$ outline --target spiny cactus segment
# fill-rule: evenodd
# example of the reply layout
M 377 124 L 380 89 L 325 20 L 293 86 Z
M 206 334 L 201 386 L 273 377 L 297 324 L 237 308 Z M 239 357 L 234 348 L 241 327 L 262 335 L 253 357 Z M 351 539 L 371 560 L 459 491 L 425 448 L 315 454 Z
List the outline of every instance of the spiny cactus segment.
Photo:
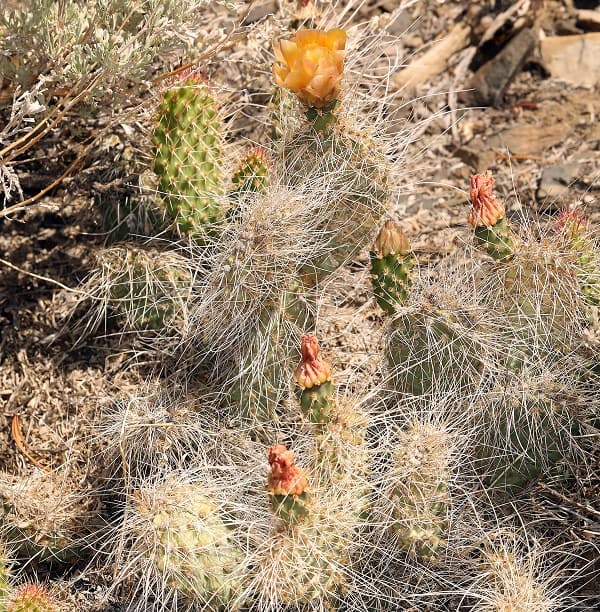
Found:
M 447 433 L 431 425 L 422 423 L 415 423 L 399 433 L 391 470 L 386 477 L 386 481 L 391 489 L 392 512 L 393 522 L 391 526 L 398 539 L 399 543 L 411 553 L 430 562 L 436 560 L 439 550 L 445 543 L 444 537 L 448 526 L 447 515 L 449 500 L 447 487 L 450 477 L 450 463 L 451 449 Z
M 156 570 L 162 574 L 164 582 L 190 600 L 208 604 L 215 609 L 221 606 L 228 610 L 237 596 L 240 584 L 240 578 L 237 573 L 243 561 L 243 555 L 232 540 L 231 529 L 226 525 L 214 500 L 197 485 L 180 483 L 168 479 L 153 490 L 149 489 L 135 495 L 135 511 L 138 518 L 134 527 L 145 547 L 145 554 L 150 555 Z
M 301 390 L 300 395 L 300 403 L 303 414 L 313 423 L 326 423 L 331 420 L 334 403 L 334 386 L 331 380 L 331 369 L 328 363 L 322 359 L 318 342 L 315 336 L 307 334 L 302 337 L 301 352 L 301 361 L 294 373 L 295 380 Z
M 55 599 L 44 585 L 38 583 L 30 582 L 16 587 L 8 599 L 6 606 L 6 612 L 58 612 L 59 607 Z
M 154 170 L 159 179 L 159 190 L 166 204 L 168 213 L 181 233 L 191 235 L 201 239 L 211 224 L 219 220 L 223 214 L 219 198 L 222 193 L 222 161 L 223 129 L 214 97 L 204 78 L 193 71 L 165 91 L 157 113 L 157 122 L 152 139 L 156 152 Z
M 475 236 L 478 244 L 485 247 L 489 255 L 500 262 L 509 259 L 513 252 L 514 246 L 510 228 L 507 221 L 504 205 L 496 198 L 493 192 L 495 181 L 490 173 L 472 175 L 471 180 L 470 198 L 471 208 L 468 218 L 469 225 L 475 230 Z
M 271 497 L 271 504 L 274 512 L 285 524 L 294 524 L 306 518 L 310 513 L 310 496 L 308 490 L 308 481 L 305 472 L 295 464 L 295 454 L 283 445 L 274 445 L 269 449 L 268 459 L 271 470 L 268 481 L 268 490 Z
M 566 239 L 568 248 L 577 254 L 577 260 L 580 270 L 579 275 L 582 293 L 587 304 L 593 306 L 600 306 L 600 271 L 597 264 L 597 252 L 590 232 L 589 223 L 585 216 L 579 209 L 564 209 L 559 215 L 555 224 L 555 228 L 558 234 Z
M 382 227 L 377 237 L 370 255 L 371 265 L 371 276 L 375 297 L 379 306 L 388 314 L 394 314 L 398 306 L 405 302 L 412 282 L 411 274 L 415 264 L 415 259 L 411 252 L 410 244 L 408 239 L 397 224 L 392 220 L 387 220 Z

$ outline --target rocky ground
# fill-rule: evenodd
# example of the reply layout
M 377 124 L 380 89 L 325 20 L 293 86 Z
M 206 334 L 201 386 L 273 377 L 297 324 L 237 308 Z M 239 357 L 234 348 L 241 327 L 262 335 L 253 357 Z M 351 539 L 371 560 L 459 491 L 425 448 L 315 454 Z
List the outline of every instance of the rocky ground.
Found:
M 600 223 L 600 2 L 567 0 L 468 1 L 416 0 L 401 8 L 396 0 L 339 1 L 349 20 L 387 29 L 393 35 L 381 58 L 403 57 L 406 67 L 393 74 L 390 86 L 402 92 L 394 103 L 402 120 L 422 123 L 422 132 L 407 153 L 415 159 L 411 182 L 395 204 L 394 216 L 401 222 L 423 262 L 450 254 L 465 238 L 466 194 L 471 173 L 492 170 L 510 214 L 555 213 L 562 205 L 583 206 L 594 223 Z M 74 171 L 27 209 L 0 219 L 0 467 L 4 473 L 24 475 L 61 466 L 69 456 L 94 482 L 94 458 L 102 446 L 92 425 L 96 414 L 110 403 L 115 394 L 133 392 L 152 364 L 137 362 L 129 339 L 110 327 L 88 336 L 74 326 L 72 315 L 80 299 L 77 288 L 94 266 L 94 252 L 106 242 L 101 218 L 104 204 L 135 196 L 149 147 L 139 142 L 149 119 L 137 108 L 116 121 L 100 114 L 82 116 L 75 112 L 20 158 L 16 167 L 25 199 L 36 195 L 67 168 L 92 136 L 102 131 L 101 138 Z M 269 52 L 274 20 L 281 18 L 280 2 L 257 0 L 239 14 L 224 13 L 216 29 L 236 18 L 244 23 L 239 38 L 204 67 L 212 78 L 234 92 L 239 86 L 239 71 L 250 65 L 244 94 L 230 93 L 238 109 L 230 121 L 248 138 L 260 139 L 260 123 L 252 121 L 252 101 L 263 99 L 269 89 Z M 320 330 L 341 364 L 375 372 L 373 356 L 382 321 L 369 293 L 366 252 L 337 280 L 330 302 L 323 305 Z M 560 498 L 549 491 L 547 511 L 572 517 L 572 536 L 600 548 L 600 501 L 597 488 Z M 91 610 L 100 596 L 93 577 L 84 572 L 71 575 L 64 588 L 77 609 Z M 10 114 L 11 84 L 5 80 L 0 95 L 0 127 Z M 589 594 L 600 587 L 593 582 L 584 587 Z M 77 312 L 93 307 L 84 301 Z

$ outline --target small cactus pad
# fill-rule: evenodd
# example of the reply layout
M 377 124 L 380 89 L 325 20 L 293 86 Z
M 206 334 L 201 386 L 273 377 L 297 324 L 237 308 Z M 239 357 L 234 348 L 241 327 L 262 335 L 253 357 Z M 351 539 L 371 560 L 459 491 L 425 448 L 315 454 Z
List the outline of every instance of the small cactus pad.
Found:
M 378 235 L 370 255 L 371 265 L 371 274 L 373 289 L 377 303 L 387 314 L 394 314 L 398 305 L 405 302 L 411 283 L 411 274 L 414 267 L 414 258 L 411 253 L 408 240 L 399 227 L 393 220 L 386 220 Z
M 269 449 L 268 458 L 271 469 L 268 481 L 268 490 L 271 496 L 271 502 L 274 513 L 286 523 L 291 524 L 296 523 L 309 515 L 309 495 L 307 491 L 308 482 L 304 471 L 295 464 L 295 457 L 293 451 L 288 450 L 284 445 L 274 445 Z
M 490 173 L 473 175 L 471 179 L 470 200 L 472 205 L 468 218 L 469 225 L 474 228 L 476 240 L 479 245 L 484 246 L 491 257 L 499 261 L 504 261 L 510 258 L 513 253 L 514 247 L 510 228 L 506 219 L 506 214 L 504 206 L 493 194 L 495 180 Z
M 157 123 L 152 138 L 156 151 L 154 169 L 159 179 L 159 189 L 167 206 L 167 211 L 182 233 L 201 236 L 205 233 L 208 225 L 219 220 L 222 211 L 218 201 L 222 190 L 222 127 L 214 99 L 206 83 L 193 76 L 177 85 L 167 89 L 158 110 Z
M 302 353 L 301 361 L 294 373 L 296 383 L 301 387 L 300 401 L 302 412 L 314 423 L 325 423 L 330 421 L 334 407 L 334 386 L 331 380 L 331 369 L 328 363 L 321 358 L 319 345 L 315 336 L 307 334 L 302 337 L 301 349 Z
M 259 148 L 255 148 L 243 157 L 232 177 L 232 186 L 231 197 L 239 197 L 249 193 L 259 193 L 264 191 L 269 183 L 269 170 L 266 150 Z

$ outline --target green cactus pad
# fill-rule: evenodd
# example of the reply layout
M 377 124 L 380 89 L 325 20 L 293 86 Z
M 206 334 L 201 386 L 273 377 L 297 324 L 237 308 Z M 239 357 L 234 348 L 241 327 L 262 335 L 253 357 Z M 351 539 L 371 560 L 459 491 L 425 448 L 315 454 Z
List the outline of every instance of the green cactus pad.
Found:
M 241 161 L 238 167 L 232 177 L 232 189 L 229 196 L 233 199 L 237 199 L 249 193 L 259 193 L 264 192 L 269 183 L 269 169 L 266 160 L 265 154 L 260 148 L 247 154 Z
M 324 383 L 308 388 L 302 390 L 300 396 L 300 403 L 303 414 L 312 422 L 318 424 L 326 423 L 330 421 L 335 407 L 334 400 L 335 387 L 331 381 L 325 381 Z
M 211 605 L 211 609 L 231 610 L 240 588 L 240 571 L 243 561 L 243 554 L 232 541 L 232 531 L 225 523 L 215 502 L 195 485 L 186 485 L 168 480 L 155 491 L 149 504 L 144 501 L 145 494 L 138 498 L 136 511 L 142 521 L 138 526 L 141 535 L 149 539 L 146 554 L 150 554 L 157 571 L 161 573 L 168 585 L 192 601 Z
M 307 491 L 299 495 L 271 495 L 271 503 L 273 511 L 281 520 L 287 524 L 294 524 L 305 519 L 310 513 L 310 509 L 308 504 L 310 497 Z
M 219 221 L 223 213 L 219 198 L 222 193 L 222 153 L 223 137 L 221 123 L 213 96 L 205 83 L 192 80 L 167 90 L 158 109 L 157 122 L 152 139 L 156 152 L 154 170 L 159 179 L 159 190 L 167 207 L 167 212 L 182 233 L 191 235 L 199 239 L 209 230 L 209 225 Z
M 402 392 L 418 395 L 431 393 L 437 385 L 446 379 L 463 388 L 469 387 L 477 382 L 483 369 L 482 357 L 485 353 L 485 348 L 475 333 L 476 323 L 459 311 L 443 310 L 432 307 L 418 312 L 402 313 L 393 322 L 394 328 L 389 341 L 388 359 L 397 388 Z
M 481 245 L 485 247 L 488 254 L 497 261 L 506 261 L 514 254 L 514 243 L 510 229 L 506 217 L 502 217 L 493 227 L 480 226 L 476 227 L 475 232 L 476 241 Z
M 413 255 L 390 254 L 382 257 L 372 250 L 371 255 L 371 275 L 374 294 L 377 302 L 381 309 L 391 315 L 395 313 L 398 305 L 403 304 L 407 298 L 411 283 L 411 274 L 415 264 Z

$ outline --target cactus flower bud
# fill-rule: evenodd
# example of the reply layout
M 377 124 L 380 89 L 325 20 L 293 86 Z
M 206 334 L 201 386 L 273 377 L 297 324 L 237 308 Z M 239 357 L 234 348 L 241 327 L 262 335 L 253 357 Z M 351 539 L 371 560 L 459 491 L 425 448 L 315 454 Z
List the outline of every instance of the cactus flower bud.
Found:
M 410 251 L 410 244 L 407 237 L 393 220 L 387 219 L 382 227 L 375 241 L 374 246 L 379 257 L 386 257 L 389 255 L 407 255 Z
M 506 214 L 503 204 L 496 199 L 493 192 L 495 181 L 490 172 L 483 174 L 476 174 L 471 177 L 470 199 L 472 207 L 468 217 L 468 221 L 471 227 L 475 228 L 483 226 L 488 227 L 494 227 Z
M 588 230 L 588 221 L 583 213 L 577 209 L 566 208 L 560 212 L 556 220 L 555 225 L 556 231 L 564 235 L 571 240 L 576 241 L 585 236 Z
M 309 389 L 317 385 L 320 385 L 330 380 L 331 374 L 331 370 L 330 365 L 321 358 L 319 345 L 315 336 L 310 334 L 306 334 L 302 336 L 301 347 L 301 361 L 295 371 L 294 376 L 297 383 L 304 389 Z
M 292 90 L 306 106 L 318 108 L 324 108 L 338 98 L 339 87 L 343 71 L 344 51 L 346 40 L 346 33 L 340 29 L 325 31 L 304 29 L 297 32 L 292 40 L 282 39 L 273 43 L 276 61 L 273 66 L 273 75 L 278 85 Z
M 295 465 L 295 456 L 293 451 L 289 450 L 283 445 L 275 445 L 269 448 L 268 455 L 268 459 L 271 469 L 268 481 L 268 489 L 271 494 L 283 496 L 291 495 L 296 496 L 302 495 L 306 490 L 308 484 L 306 476 L 303 470 Z

